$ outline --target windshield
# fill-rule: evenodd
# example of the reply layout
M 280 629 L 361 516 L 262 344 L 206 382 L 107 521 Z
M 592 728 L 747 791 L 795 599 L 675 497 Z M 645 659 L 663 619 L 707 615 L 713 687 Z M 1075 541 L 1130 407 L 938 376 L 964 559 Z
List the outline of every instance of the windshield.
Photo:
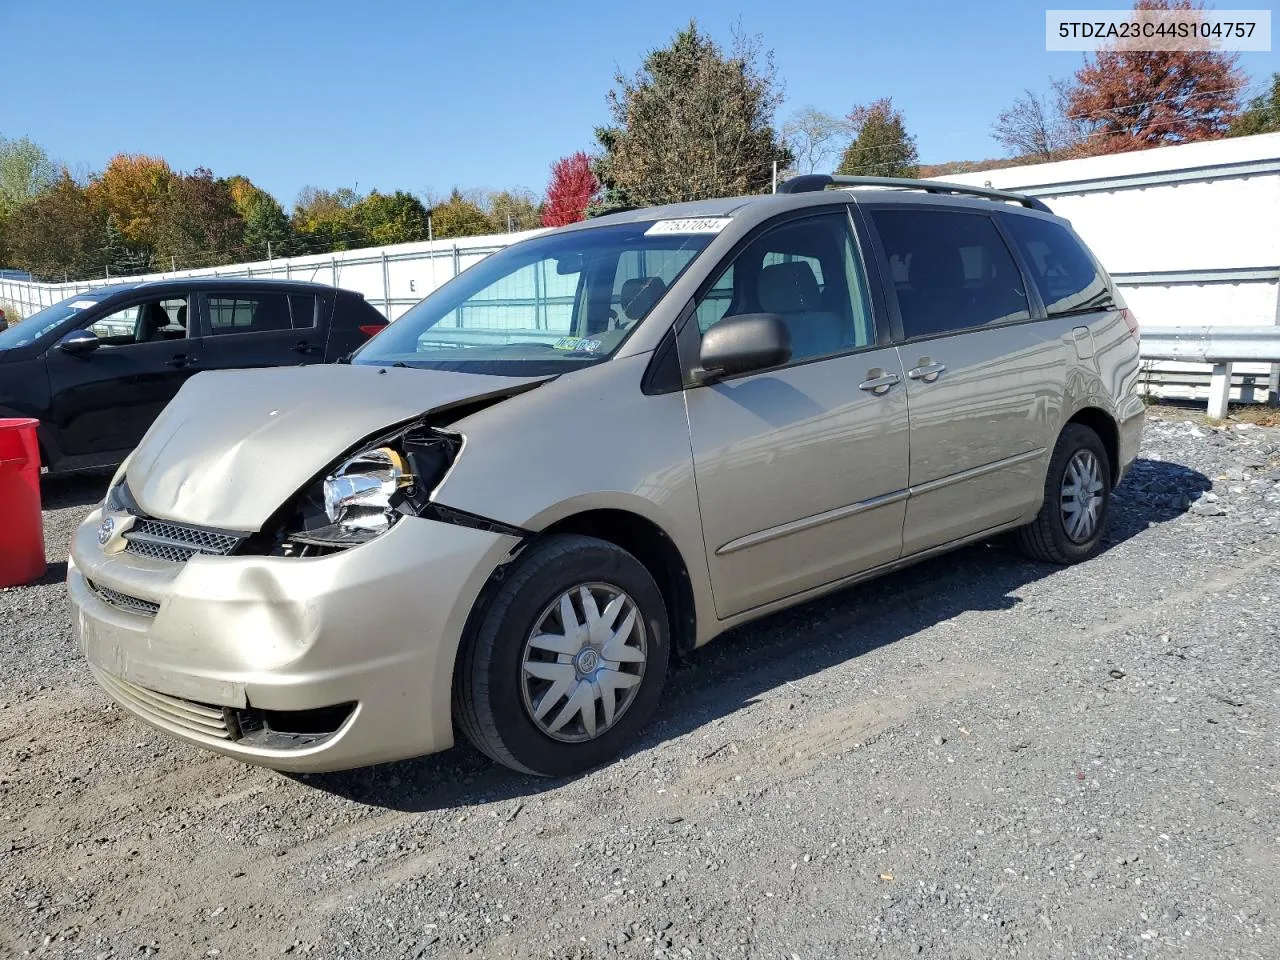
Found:
M 33 342 L 84 309 L 95 306 L 104 295 L 77 294 L 42 310 L 0 332 L 0 349 L 19 347 Z
M 354 356 L 353 364 L 393 364 L 519 375 L 553 373 L 606 358 L 618 348 L 630 330 L 644 319 L 688 265 L 714 237 L 700 221 L 663 221 L 613 225 L 546 235 L 506 247 L 442 286 L 381 332 Z M 678 232 L 684 222 L 705 232 Z

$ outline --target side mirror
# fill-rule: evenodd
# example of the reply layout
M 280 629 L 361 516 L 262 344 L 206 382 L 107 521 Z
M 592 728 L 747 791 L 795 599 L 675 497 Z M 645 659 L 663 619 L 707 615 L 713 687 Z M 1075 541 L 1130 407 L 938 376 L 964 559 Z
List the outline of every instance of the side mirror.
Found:
M 703 382 L 710 382 L 723 377 L 778 366 L 789 361 L 792 354 L 790 330 L 783 318 L 775 314 L 760 313 L 742 315 L 724 319 L 712 326 L 702 337 L 699 359 L 701 369 L 699 379 Z
M 96 350 L 100 345 L 99 338 L 89 330 L 79 329 L 70 332 L 61 338 L 56 345 L 57 349 L 65 353 L 75 356 L 84 356 Z

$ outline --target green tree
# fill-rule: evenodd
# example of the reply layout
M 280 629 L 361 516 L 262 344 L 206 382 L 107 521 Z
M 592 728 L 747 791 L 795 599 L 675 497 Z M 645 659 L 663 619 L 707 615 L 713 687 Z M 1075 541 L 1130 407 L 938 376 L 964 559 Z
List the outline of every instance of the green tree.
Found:
M 173 176 L 158 214 L 156 230 L 157 259 L 161 266 L 176 262 L 186 266 L 214 265 L 236 261 L 243 256 L 245 223 L 237 210 L 227 181 L 214 178 L 207 168 L 197 168 L 193 173 Z
M 360 198 L 353 190 L 344 187 L 334 191 L 308 186 L 299 193 L 291 220 L 300 253 L 315 253 L 358 248 L 369 245 L 368 236 L 355 210 Z
M 1270 91 L 1251 100 L 1248 106 L 1232 124 L 1229 131 L 1229 136 L 1241 136 L 1280 131 L 1280 73 L 1273 73 Z
M 42 148 L 26 137 L 14 140 L 0 136 L 0 218 L 7 216 L 15 208 L 52 188 L 58 180 L 59 170 Z
M 489 234 L 493 227 L 487 214 L 478 204 L 465 197 L 459 189 L 454 188 L 447 200 L 432 207 L 430 211 L 434 238 L 449 238 Z
M 244 223 L 244 244 L 247 256 L 254 258 L 265 258 L 291 255 L 294 251 L 294 232 L 291 222 L 278 201 L 270 194 L 255 185 L 245 177 L 237 175 L 229 178 L 227 182 L 233 202 Z
M 542 207 L 530 192 L 522 190 L 492 192 L 488 197 L 486 204 L 491 233 L 501 233 L 534 229 L 542 226 Z
M 93 176 L 87 189 L 88 197 L 104 216 L 113 214 L 127 243 L 136 249 L 150 254 L 156 248 L 161 209 L 167 201 L 170 184 L 175 175 L 165 160 L 161 158 L 138 155 L 119 154 L 111 159 L 104 170 Z
M 151 264 L 145 253 L 130 247 L 124 237 L 113 214 L 108 214 L 105 221 L 102 251 L 102 259 L 111 276 L 127 276 L 145 272 Z
M 602 151 L 595 170 L 607 194 L 598 209 L 624 205 L 649 205 L 768 191 L 774 161 L 784 168 L 792 158 L 772 124 L 782 96 L 770 52 L 761 56 L 758 40 L 737 36 L 727 54 L 693 22 L 676 34 L 669 46 L 651 51 L 632 78 L 619 73 L 607 98 L 613 124 L 595 131 Z
M 842 175 L 896 177 L 914 178 L 918 176 L 919 161 L 915 138 L 907 133 L 902 113 L 893 109 L 891 98 L 883 98 L 868 104 L 855 107 L 847 117 L 855 139 L 845 149 L 836 172 Z
M 397 191 L 391 194 L 382 194 L 375 190 L 357 203 L 353 211 L 373 245 L 386 245 L 419 241 L 428 239 L 428 211 L 421 201 L 409 193 Z
M 44 279 L 61 279 L 65 274 L 76 279 L 103 274 L 103 248 L 106 214 L 91 201 L 87 191 L 78 185 L 65 169 L 50 189 L 15 209 L 8 219 L 8 234 L 12 263 Z

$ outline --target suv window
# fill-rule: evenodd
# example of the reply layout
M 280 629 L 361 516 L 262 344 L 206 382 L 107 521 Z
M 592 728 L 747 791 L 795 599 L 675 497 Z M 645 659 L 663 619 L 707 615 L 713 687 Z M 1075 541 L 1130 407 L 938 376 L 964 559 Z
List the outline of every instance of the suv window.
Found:
M 316 296 L 295 294 L 288 296 L 293 329 L 299 329 L 312 328 L 316 326 Z
M 1029 320 L 1030 310 L 1022 276 L 999 231 L 989 216 L 949 210 L 877 209 L 871 215 L 886 252 L 906 339 L 935 336 L 972 328 Z
M 697 317 L 702 333 L 726 317 L 762 312 L 780 314 L 790 327 L 794 360 L 810 359 L 870 345 L 874 339 L 866 282 L 845 211 L 785 222 L 766 231 L 739 254 L 722 272 L 697 304 Z
M 144 343 L 187 339 L 188 300 L 184 297 L 172 297 L 131 304 L 93 322 L 87 329 L 100 339 L 102 347 L 115 347 Z
M 1061 224 L 1029 216 L 1014 215 L 1007 217 L 1006 224 L 1032 272 L 1032 278 L 1050 316 L 1085 310 L 1114 307 L 1114 299 L 1106 279 L 1078 239 Z
M 289 299 L 284 293 L 266 293 L 258 294 L 239 293 L 211 296 L 207 298 L 210 330 L 213 335 L 281 330 L 290 330 L 293 325 L 290 314 Z

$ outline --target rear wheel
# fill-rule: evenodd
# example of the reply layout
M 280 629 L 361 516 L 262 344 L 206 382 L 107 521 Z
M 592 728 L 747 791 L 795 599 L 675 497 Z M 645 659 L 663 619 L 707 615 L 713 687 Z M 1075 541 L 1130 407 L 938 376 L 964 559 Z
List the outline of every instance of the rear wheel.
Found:
M 1088 559 L 1097 552 L 1107 517 L 1111 490 L 1111 464 L 1104 444 L 1091 428 L 1072 422 L 1064 428 L 1055 447 L 1046 476 L 1043 504 L 1035 520 L 1017 531 L 1018 544 L 1032 559 L 1059 564 L 1072 564 Z
M 460 655 L 454 685 L 454 714 L 460 728 L 475 746 L 495 760 L 522 772 L 552 776 L 570 775 L 598 765 L 618 753 L 649 719 L 659 699 L 668 663 L 669 631 L 661 592 L 644 566 L 629 553 L 606 541 L 577 535 L 549 537 L 531 546 L 490 597 Z

